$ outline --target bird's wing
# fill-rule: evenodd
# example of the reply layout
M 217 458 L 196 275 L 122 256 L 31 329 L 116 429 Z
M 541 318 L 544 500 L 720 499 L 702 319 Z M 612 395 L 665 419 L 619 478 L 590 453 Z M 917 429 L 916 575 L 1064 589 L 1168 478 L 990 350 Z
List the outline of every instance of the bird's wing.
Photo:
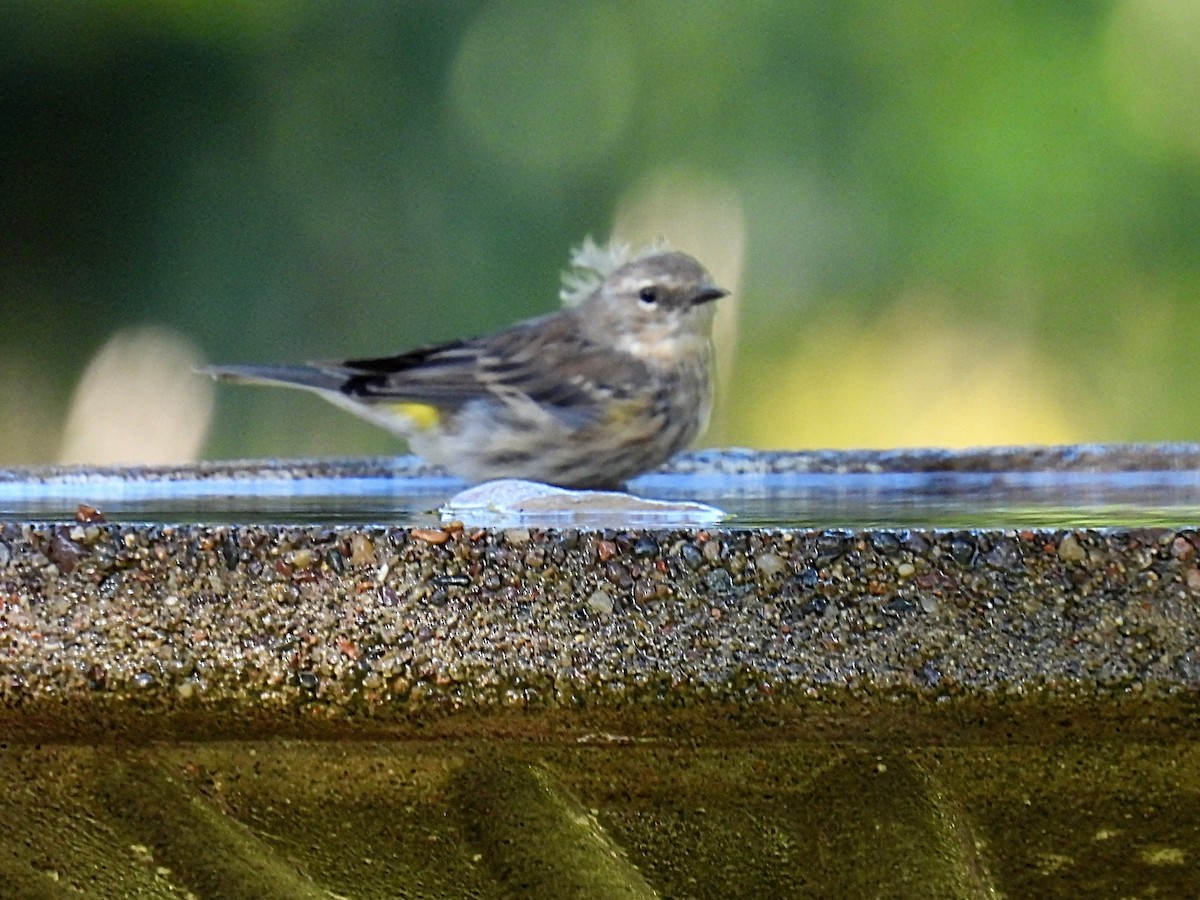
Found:
M 444 408 L 455 408 L 480 398 L 506 399 L 527 397 L 573 425 L 600 417 L 605 400 L 626 397 L 631 389 L 650 377 L 641 361 L 599 347 L 584 340 L 574 319 L 561 313 L 526 322 L 488 337 L 417 349 L 397 356 L 349 361 L 332 368 L 323 363 L 317 365 L 344 377 L 340 390 L 365 402 L 425 402 Z

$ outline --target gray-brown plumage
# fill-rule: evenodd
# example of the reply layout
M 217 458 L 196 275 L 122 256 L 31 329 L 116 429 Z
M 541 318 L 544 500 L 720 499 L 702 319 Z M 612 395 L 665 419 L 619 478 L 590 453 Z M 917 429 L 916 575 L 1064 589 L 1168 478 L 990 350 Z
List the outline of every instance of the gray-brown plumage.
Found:
M 536 480 L 568 487 L 610 487 L 658 465 L 689 444 L 705 426 L 711 406 L 710 345 L 713 301 L 725 295 L 696 260 L 680 252 L 652 252 L 617 266 L 576 305 L 482 337 L 413 350 L 396 356 L 294 366 L 219 366 L 204 370 L 220 379 L 291 386 L 312 390 L 334 403 L 406 437 L 413 452 L 472 482 L 507 477 Z

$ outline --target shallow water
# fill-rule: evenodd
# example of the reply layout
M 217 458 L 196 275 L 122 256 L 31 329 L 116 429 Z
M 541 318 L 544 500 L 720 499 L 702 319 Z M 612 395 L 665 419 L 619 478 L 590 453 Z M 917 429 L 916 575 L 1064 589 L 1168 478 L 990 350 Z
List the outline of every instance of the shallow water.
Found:
M 1200 471 L 1177 470 L 1102 472 L 895 472 L 883 473 L 653 474 L 636 479 L 629 487 L 638 496 L 700 502 L 722 509 L 729 517 L 724 524 L 734 527 L 904 528 L 1183 527 L 1200 523 Z M 110 521 L 173 523 L 379 523 L 426 527 L 439 521 L 438 507 L 466 485 L 456 479 L 376 476 L 284 478 L 242 477 L 135 479 L 107 476 L 68 480 L 16 480 L 0 482 L 0 520 L 73 521 L 80 502 L 99 508 Z M 541 515 L 544 525 L 611 526 L 602 508 L 593 523 L 576 515 L 568 522 Z M 696 526 L 683 513 L 638 523 L 669 527 Z

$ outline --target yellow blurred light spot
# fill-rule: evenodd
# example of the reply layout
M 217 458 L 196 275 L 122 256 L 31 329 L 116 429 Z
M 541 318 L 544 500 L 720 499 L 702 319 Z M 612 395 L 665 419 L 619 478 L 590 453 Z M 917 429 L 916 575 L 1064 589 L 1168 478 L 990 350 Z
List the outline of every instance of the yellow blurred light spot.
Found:
M 419 430 L 427 430 L 436 426 L 442 417 L 439 411 L 435 406 L 427 404 L 409 402 L 393 404 L 393 409 L 397 415 L 408 418 Z
M 74 391 L 65 426 L 60 461 L 64 463 L 112 464 L 129 463 L 154 464 L 183 463 L 197 459 L 213 410 L 214 387 L 211 379 L 198 377 L 193 370 L 203 361 L 193 345 L 175 332 L 157 327 L 123 329 L 112 336 L 90 361 Z
M 1072 442 L 1082 438 L 1071 408 L 1059 393 L 1060 378 L 1052 365 L 1015 340 L 991 329 L 961 325 L 948 319 L 936 304 L 903 302 L 873 323 L 858 322 L 839 312 L 812 315 L 792 353 L 784 360 L 764 359 L 739 383 L 733 412 L 740 432 L 754 445 L 761 448 L 963 446 Z

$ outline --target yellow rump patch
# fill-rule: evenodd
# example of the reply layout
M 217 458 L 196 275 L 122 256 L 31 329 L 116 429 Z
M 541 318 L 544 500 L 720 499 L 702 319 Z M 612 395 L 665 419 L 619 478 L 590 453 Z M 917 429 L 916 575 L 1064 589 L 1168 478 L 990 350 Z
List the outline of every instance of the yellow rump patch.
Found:
M 429 404 L 410 402 L 392 404 L 392 409 L 398 415 L 408 418 L 420 431 L 428 430 L 437 426 L 441 418 L 441 413 L 437 408 Z
M 645 400 L 637 399 L 628 400 L 612 400 L 605 407 L 605 420 L 607 424 L 614 424 L 625 425 L 636 422 L 645 416 L 647 411 L 647 404 Z

